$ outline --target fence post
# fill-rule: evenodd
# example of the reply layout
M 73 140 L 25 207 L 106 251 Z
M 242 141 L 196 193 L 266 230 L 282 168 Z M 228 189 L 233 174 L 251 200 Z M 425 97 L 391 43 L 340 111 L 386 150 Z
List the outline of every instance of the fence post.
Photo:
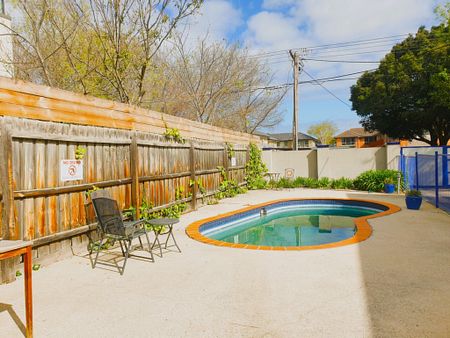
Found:
M 190 167 L 190 171 L 191 175 L 190 178 L 193 183 L 192 188 L 192 195 L 191 206 L 192 210 L 197 210 L 197 183 L 196 176 L 195 155 L 195 147 L 193 143 L 191 143 L 190 148 L 190 157 L 189 155 L 190 161 L 189 159 Z
M 3 209 L 2 212 L 2 228 L 1 237 L 12 240 L 21 239 L 19 234 L 16 230 L 16 225 L 14 213 L 14 202 L 12 156 L 12 138 L 7 128 L 3 122 L 1 128 L 1 144 L 0 149 L 1 167 L 0 171 Z
M 1 135 L 0 156 L 1 160 L 0 169 L 0 178 L 2 197 L 2 201 L 3 207 L 2 212 L 1 237 L 12 240 L 21 238 L 21 234 L 17 231 L 14 213 L 14 202 L 12 156 L 12 138 L 5 124 L 1 123 Z M 14 281 L 16 278 L 15 272 L 19 261 L 18 257 L 5 259 L 0 261 L 0 284 Z
M 132 205 L 136 208 L 136 213 L 135 215 L 136 219 L 140 219 L 139 198 L 140 193 L 139 190 L 139 156 L 138 152 L 137 137 L 135 132 L 132 137 L 132 141 L 130 147 L 131 176 L 132 180 L 131 185 L 131 201 Z
M 228 178 L 229 180 L 229 163 L 228 152 L 228 148 L 227 143 L 224 143 L 223 158 L 223 165 L 225 172 L 227 180 Z
M 401 147 L 400 150 L 400 171 L 402 172 L 403 176 L 404 186 L 407 188 L 409 188 L 407 179 L 408 181 L 406 170 L 406 161 L 405 156 L 403 152 L 403 147 Z
M 418 152 L 415 152 L 415 187 L 417 191 L 419 188 L 419 180 L 418 163 Z
M 448 149 L 447 145 L 442 147 L 443 151 L 442 164 L 443 178 L 443 182 L 442 180 L 443 187 L 448 187 L 449 184 L 448 179 L 448 159 L 447 155 L 448 153 Z
M 437 151 L 435 151 L 435 205 L 437 209 L 439 206 L 439 176 L 438 163 L 439 165 L 438 156 L 439 156 Z

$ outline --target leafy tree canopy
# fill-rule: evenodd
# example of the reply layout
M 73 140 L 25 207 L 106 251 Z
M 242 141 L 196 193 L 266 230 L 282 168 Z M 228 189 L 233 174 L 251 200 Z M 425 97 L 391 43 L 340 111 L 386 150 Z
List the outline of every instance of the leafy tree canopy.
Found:
M 312 125 L 310 127 L 307 131 L 308 134 L 313 136 L 317 138 L 320 142 L 322 144 L 332 144 L 334 140 L 334 136 L 337 132 L 338 131 L 337 127 L 335 123 L 331 121 L 323 121 L 323 122 Z
M 394 46 L 389 54 L 384 57 L 376 71 L 362 75 L 355 85 L 351 89 L 351 99 L 354 109 L 361 118 L 362 125 L 368 130 L 377 130 L 394 138 L 417 139 L 433 145 L 446 145 L 450 138 L 450 37 L 448 19 L 441 24 L 428 30 L 421 26 L 415 36 L 410 35 L 402 42 Z

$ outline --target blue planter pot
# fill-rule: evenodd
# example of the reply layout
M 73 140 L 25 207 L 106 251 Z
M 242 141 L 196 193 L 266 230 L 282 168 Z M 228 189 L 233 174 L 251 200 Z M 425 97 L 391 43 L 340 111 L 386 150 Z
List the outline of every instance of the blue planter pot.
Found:
M 395 191 L 395 185 L 393 184 L 386 184 L 385 183 L 384 188 L 385 193 L 394 193 Z
M 406 196 L 406 204 L 408 209 L 417 210 L 419 210 L 420 207 L 422 202 L 422 197 L 418 196 Z

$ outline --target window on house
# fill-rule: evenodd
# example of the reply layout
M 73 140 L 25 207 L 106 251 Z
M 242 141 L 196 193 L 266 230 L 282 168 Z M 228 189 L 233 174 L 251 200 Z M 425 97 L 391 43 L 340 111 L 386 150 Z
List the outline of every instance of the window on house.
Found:
M 342 138 L 342 145 L 355 145 L 356 141 L 356 138 L 354 137 L 345 137 L 347 138 Z
M 309 142 L 305 140 L 299 140 L 298 145 L 299 148 L 308 148 L 309 146 Z
M 370 137 L 365 137 L 364 139 L 364 143 L 366 144 L 370 143 L 375 142 L 377 138 L 375 137 L 377 136 L 368 136 Z

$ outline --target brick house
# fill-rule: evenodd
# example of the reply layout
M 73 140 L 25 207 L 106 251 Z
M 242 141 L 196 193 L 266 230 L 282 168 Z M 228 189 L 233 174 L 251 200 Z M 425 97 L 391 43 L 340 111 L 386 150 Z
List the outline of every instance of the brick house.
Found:
M 384 145 L 389 142 L 400 142 L 401 146 L 406 146 L 409 142 L 402 140 L 400 141 L 396 139 L 391 138 L 377 131 L 369 132 L 362 128 L 351 128 L 335 136 L 336 144 L 337 147 L 344 147 L 342 146 L 360 148 L 375 147 L 379 147 Z

